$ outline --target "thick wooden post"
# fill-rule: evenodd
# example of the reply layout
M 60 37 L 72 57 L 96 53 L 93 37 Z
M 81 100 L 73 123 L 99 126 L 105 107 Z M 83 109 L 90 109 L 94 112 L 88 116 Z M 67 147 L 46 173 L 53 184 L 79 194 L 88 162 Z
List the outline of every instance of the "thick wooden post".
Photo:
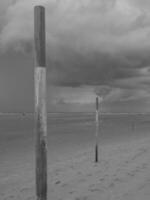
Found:
M 35 6 L 34 11 L 34 29 L 35 51 L 35 72 L 34 76 L 35 82 L 35 120 L 36 142 L 36 199 L 39 200 L 47 200 L 47 140 L 47 123 L 46 102 L 46 66 L 45 45 L 45 8 L 41 6 Z
M 95 162 L 98 162 L 98 139 L 99 125 L 99 111 L 98 113 L 99 107 L 99 100 L 97 95 L 96 100 L 96 126 L 95 141 Z

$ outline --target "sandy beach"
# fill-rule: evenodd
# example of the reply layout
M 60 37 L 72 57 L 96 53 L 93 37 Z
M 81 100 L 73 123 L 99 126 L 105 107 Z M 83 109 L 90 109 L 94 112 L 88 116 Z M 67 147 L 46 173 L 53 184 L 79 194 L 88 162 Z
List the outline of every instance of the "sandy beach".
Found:
M 94 161 L 94 140 L 93 135 L 94 129 L 93 116 L 80 115 L 80 118 L 72 115 L 72 121 L 70 117 L 60 116 L 56 118 L 52 117 L 54 121 L 54 124 L 50 118 L 51 123 L 48 128 L 55 133 L 48 137 L 49 150 L 48 151 L 48 199 L 59 200 L 96 200 L 100 199 L 105 200 L 146 200 L 150 199 L 150 138 L 148 134 L 149 127 L 148 124 L 148 117 L 138 117 L 140 123 L 138 123 L 139 128 L 133 132 L 132 127 L 128 126 L 127 119 L 130 121 L 129 117 L 121 119 L 121 117 L 118 118 L 113 117 L 114 121 L 110 120 L 109 124 L 109 116 L 102 117 L 103 123 L 103 135 L 105 131 L 105 136 L 101 136 L 99 152 L 99 163 L 95 164 Z M 1 130 L 5 134 L 1 134 L 0 154 L 2 162 L 0 164 L 0 200 L 35 200 L 34 150 L 33 121 L 28 118 L 18 116 L 18 119 L 12 117 L 6 122 L 13 125 L 9 127 L 2 125 Z M 116 125 L 118 124 L 117 118 L 120 121 L 118 128 L 120 132 L 120 137 L 116 134 L 109 135 L 108 130 L 112 131 L 117 129 Z M 80 131 L 79 135 L 73 133 L 78 131 Z M 0 122 L 6 121 L 3 117 Z M 28 130 L 25 130 L 24 126 L 28 127 Z M 114 136 L 114 140 L 111 139 L 112 135 Z M 63 134 L 60 134 L 60 129 Z M 57 129 L 56 126 L 56 120 L 57 122 Z M 115 125 L 115 119 L 117 123 Z M 107 123 L 109 125 L 105 127 Z
M 150 0 L 50 0 L 46 1 L 40 0 L 33 1 L 29 0 L 0 0 L 0 200 L 150 200 Z

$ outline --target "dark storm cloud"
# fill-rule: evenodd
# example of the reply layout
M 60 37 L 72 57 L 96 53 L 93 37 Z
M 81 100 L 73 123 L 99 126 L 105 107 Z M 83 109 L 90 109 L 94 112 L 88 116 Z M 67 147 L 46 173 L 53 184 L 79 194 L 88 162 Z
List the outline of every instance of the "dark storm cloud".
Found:
M 5 20 L 0 36 L 1 46 L 4 50 L 12 49 L 24 52 L 31 52 L 33 37 L 33 6 L 38 3 L 44 4 L 46 8 L 47 30 L 47 54 L 48 76 L 49 82 L 50 82 L 56 85 L 76 87 L 82 85 L 101 85 L 105 84 L 113 86 L 121 84 L 119 85 L 124 88 L 123 83 L 136 78 L 138 83 L 139 78 L 146 79 L 145 75 L 140 75 L 140 69 L 150 65 L 150 42 L 149 38 L 150 34 L 150 15 L 147 8 L 150 6 L 148 1 L 144 1 L 128 0 L 79 0 L 39 1 L 36 3 L 29 0 L 19 0 L 7 6 Z
M 51 59 L 50 66 L 52 66 L 52 72 L 53 72 L 51 76 L 57 75 L 58 76 L 56 80 L 54 80 L 56 84 L 68 86 L 70 85 L 74 86 L 79 85 L 91 85 L 112 84 L 114 80 L 122 78 L 132 77 L 137 75 L 137 67 L 141 66 L 140 65 L 136 60 L 136 62 L 134 66 L 134 61 L 122 56 L 118 55 L 112 55 L 108 53 L 92 51 L 84 54 L 81 53 L 83 52 L 76 52 L 71 50 L 73 49 L 65 49 L 65 56 L 62 50 L 61 57 L 59 58 L 55 58 L 57 59 L 52 62 L 52 57 Z

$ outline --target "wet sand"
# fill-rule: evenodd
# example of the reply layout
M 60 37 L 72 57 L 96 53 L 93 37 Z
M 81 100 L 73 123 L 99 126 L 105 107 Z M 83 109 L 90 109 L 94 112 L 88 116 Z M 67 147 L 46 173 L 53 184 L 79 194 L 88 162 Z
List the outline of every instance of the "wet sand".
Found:
M 138 199 L 139 197 L 143 200 L 150 198 L 148 192 L 148 188 L 150 177 L 149 171 L 150 163 L 150 149 L 149 145 L 150 141 L 149 136 L 150 124 L 149 115 L 105 115 L 101 116 L 99 139 L 100 149 L 99 148 L 100 161 L 96 166 L 94 162 L 94 139 L 95 129 L 94 114 L 90 113 L 78 113 L 60 114 L 57 113 L 48 115 L 48 185 L 48 191 L 49 199 L 58 200 L 72 200 L 95 199 L 99 198 L 108 199 Z M 1 159 L 0 166 L 0 199 L 5 200 L 13 199 L 18 200 L 20 199 L 29 200 L 35 199 L 34 179 L 35 181 L 34 170 L 35 149 L 34 146 L 35 142 L 33 115 L 13 115 L 11 116 L 1 116 L 0 121 L 0 155 Z

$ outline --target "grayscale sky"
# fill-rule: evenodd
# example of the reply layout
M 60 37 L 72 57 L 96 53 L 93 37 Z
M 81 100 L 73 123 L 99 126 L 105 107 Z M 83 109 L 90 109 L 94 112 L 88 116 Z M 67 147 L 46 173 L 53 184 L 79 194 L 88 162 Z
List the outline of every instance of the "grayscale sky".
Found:
M 0 112 L 10 112 L 33 111 L 34 91 L 33 81 L 34 65 L 33 32 L 33 9 L 35 5 L 44 5 L 46 9 L 47 63 L 47 99 L 49 111 L 91 111 L 94 109 L 95 91 L 99 91 L 100 85 L 107 85 L 113 88 L 107 97 L 103 105 L 104 111 L 113 112 L 150 112 L 150 11 L 150 0 L 40 0 L 35 1 L 31 0 L 1 0 L 0 3 Z

